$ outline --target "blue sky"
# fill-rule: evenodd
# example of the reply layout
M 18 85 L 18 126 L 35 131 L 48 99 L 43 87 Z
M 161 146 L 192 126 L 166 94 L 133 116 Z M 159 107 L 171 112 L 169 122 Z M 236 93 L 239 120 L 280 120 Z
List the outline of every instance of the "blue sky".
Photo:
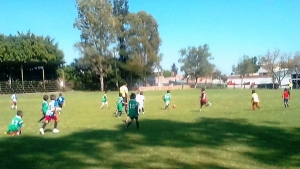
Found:
M 232 65 L 237 63 L 239 58 L 245 55 L 253 56 L 264 55 L 268 50 L 272 51 L 278 49 L 283 52 L 292 53 L 300 50 L 300 0 L 129 0 L 130 12 L 137 12 L 143 10 L 152 15 L 157 21 L 159 25 L 159 30 L 162 41 L 160 51 L 164 56 L 162 63 L 163 69 L 170 69 L 173 62 L 180 67 L 177 62 L 180 57 L 178 51 L 189 46 L 196 46 L 208 44 L 213 57 L 213 62 L 223 73 L 230 74 Z M 75 0 L 51 0 L 46 1 L 30 0 L 2 0 L 0 10 L 0 33 L 7 35 L 11 34 L 15 34 L 19 31 L 25 33 L 29 30 L 38 35 L 48 35 L 55 39 L 59 46 L 64 52 L 65 56 L 65 60 L 69 63 L 79 56 L 73 46 L 75 42 L 79 41 L 80 32 L 72 27 L 77 15 L 75 4 Z

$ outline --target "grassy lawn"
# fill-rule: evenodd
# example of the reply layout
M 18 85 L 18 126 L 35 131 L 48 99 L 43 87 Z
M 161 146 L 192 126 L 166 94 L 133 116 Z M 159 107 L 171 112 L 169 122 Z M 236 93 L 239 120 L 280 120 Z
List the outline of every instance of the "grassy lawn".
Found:
M 143 92 L 146 98 L 145 107 L 146 114 L 140 116 L 140 130 L 136 129 L 134 123 L 127 131 L 124 126 L 125 115 L 120 118 L 114 117 L 117 95 L 116 91 L 108 93 L 109 109 L 100 109 L 102 92 L 73 92 L 65 93 L 66 105 L 59 117 L 58 127 L 61 133 L 56 134 L 52 132 L 53 122 L 46 127 L 47 131 L 42 137 L 38 131 L 42 124 L 37 122 L 41 116 L 39 112 L 43 94 L 20 94 L 18 107 L 24 112 L 24 124 L 22 136 L 10 137 L 4 134 L 0 135 L 0 154 L 1 158 L 0 169 L 16 169 L 20 168 L 41 169 L 96 169 L 105 168 L 109 169 L 132 168 L 156 169 L 163 168 L 175 169 L 180 168 L 237 169 L 300 168 L 300 103 L 299 98 L 300 90 L 293 90 L 289 108 L 283 109 L 282 90 L 257 90 L 260 100 L 261 110 L 251 111 L 251 91 L 238 89 L 234 90 L 207 90 L 208 100 L 212 103 L 212 107 L 205 107 L 200 114 L 199 109 L 199 100 L 200 90 L 187 90 L 171 91 L 172 97 L 171 104 L 177 104 L 177 109 L 163 110 L 164 104 L 161 98 L 165 91 L 155 91 Z M 11 120 L 16 115 L 16 110 L 10 110 L 10 95 L 0 95 L 0 102 L 1 111 L 0 128 L 4 132 Z

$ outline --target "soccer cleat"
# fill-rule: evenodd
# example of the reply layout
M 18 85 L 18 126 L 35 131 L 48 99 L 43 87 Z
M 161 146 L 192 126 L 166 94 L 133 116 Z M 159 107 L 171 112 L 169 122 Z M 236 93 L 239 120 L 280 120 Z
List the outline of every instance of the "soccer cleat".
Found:
M 59 130 L 55 128 L 54 130 L 53 128 L 53 133 L 59 133 Z
M 40 134 L 44 135 L 44 129 L 42 128 L 39 129 Z

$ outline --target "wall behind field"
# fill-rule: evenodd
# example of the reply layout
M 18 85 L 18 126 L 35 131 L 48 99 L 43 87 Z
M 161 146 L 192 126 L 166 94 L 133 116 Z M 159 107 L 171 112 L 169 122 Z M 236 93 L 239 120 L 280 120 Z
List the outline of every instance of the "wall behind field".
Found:
M 153 86 L 143 87 L 139 87 L 139 90 L 143 91 L 147 91 L 162 90 L 174 90 L 185 89 L 189 89 L 190 87 L 190 85 L 182 85 L 184 86 L 180 85 L 176 85 L 172 86 Z

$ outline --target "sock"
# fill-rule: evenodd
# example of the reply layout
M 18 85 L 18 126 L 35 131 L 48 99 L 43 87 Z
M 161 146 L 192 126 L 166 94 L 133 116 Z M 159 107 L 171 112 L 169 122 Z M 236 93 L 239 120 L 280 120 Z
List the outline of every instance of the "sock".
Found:
M 57 121 L 55 121 L 54 123 L 54 127 L 56 130 L 57 126 Z
M 12 105 L 11 108 L 12 110 L 14 107 L 14 105 Z
M 140 122 L 136 121 L 136 126 L 138 130 L 139 128 L 139 123 Z
M 45 120 L 45 116 L 44 116 L 37 122 L 41 122 L 44 118 Z
M 15 106 L 15 109 L 17 109 L 17 106 Z
M 42 128 L 44 129 L 48 123 L 43 123 Z
M 126 123 L 127 128 L 131 125 L 131 121 L 127 122 Z

